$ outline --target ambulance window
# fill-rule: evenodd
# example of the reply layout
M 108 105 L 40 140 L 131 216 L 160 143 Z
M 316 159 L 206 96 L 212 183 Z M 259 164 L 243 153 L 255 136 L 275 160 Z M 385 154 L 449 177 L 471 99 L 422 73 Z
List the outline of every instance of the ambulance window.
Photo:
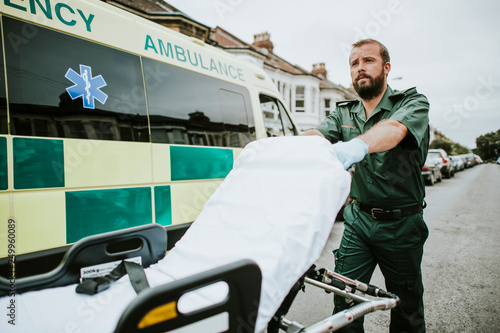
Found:
M 60 137 L 136 141 L 149 141 L 147 114 L 142 72 L 139 57 L 131 54 L 4 16 L 3 20 L 10 116 L 11 120 L 11 133 L 17 135 L 32 135 L 48 137 Z
M 0 43 L 0 100 L 0 134 L 8 134 L 7 113 L 7 107 L 6 96 L 4 68 L 3 51 L 2 45 Z M 1 29 L 0 32 L 1 34 Z
M 267 136 L 289 136 L 297 134 L 297 131 L 292 122 L 290 118 L 286 112 L 284 107 L 277 99 L 264 95 L 260 95 L 260 99 L 261 109 L 263 113 L 264 123 L 266 130 Z
M 241 147 L 247 142 L 243 139 L 237 141 L 231 137 L 231 133 L 247 133 L 250 137 L 255 130 L 253 119 L 248 119 L 247 110 L 251 110 L 249 103 L 249 94 L 246 88 L 207 76 L 173 66 L 150 59 L 144 58 L 143 63 L 152 135 L 151 142 L 160 143 L 183 144 L 210 146 L 232 146 Z M 183 130 L 187 135 L 187 140 L 180 140 L 179 130 Z
M 280 112 L 280 119 L 281 119 L 285 135 L 288 136 L 292 136 L 298 134 L 292 122 L 283 105 L 278 101 L 278 105 Z
M 230 133 L 228 145 L 230 147 L 243 147 L 251 141 L 255 139 L 255 125 L 249 126 L 249 118 L 251 118 L 251 122 L 253 125 L 253 115 L 248 113 L 245 104 L 245 100 L 242 94 L 222 89 L 220 91 L 220 98 L 222 107 L 225 131 Z M 239 135 L 239 133 L 245 133 L 250 135 L 245 136 Z

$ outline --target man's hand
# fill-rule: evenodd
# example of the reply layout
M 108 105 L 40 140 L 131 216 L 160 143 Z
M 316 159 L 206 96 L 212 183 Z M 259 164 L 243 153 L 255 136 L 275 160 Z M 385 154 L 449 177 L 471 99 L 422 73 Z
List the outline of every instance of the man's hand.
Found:
M 368 153 L 368 147 L 361 139 L 355 138 L 347 142 L 340 142 L 332 145 L 333 148 L 339 160 L 343 165 L 346 170 L 353 164 L 358 162 L 362 160 Z

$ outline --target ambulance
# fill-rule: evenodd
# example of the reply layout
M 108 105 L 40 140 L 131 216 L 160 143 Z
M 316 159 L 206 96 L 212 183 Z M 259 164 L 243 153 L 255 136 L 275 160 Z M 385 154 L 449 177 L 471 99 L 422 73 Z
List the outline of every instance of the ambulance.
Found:
M 272 80 L 258 67 L 194 38 L 189 37 L 100 1 L 93 0 L 1 0 L 0 134 L 0 275 L 7 276 L 15 258 L 17 277 L 55 268 L 70 245 L 87 236 L 152 223 L 164 226 L 170 238 L 169 247 L 197 217 L 204 204 L 232 168 L 234 161 L 246 143 L 266 137 L 298 134 L 297 128 Z

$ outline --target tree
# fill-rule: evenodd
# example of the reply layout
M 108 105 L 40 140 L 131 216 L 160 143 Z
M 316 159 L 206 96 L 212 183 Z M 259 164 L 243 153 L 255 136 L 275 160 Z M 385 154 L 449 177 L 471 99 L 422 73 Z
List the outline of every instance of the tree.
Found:
M 470 153 L 470 149 L 445 137 L 441 135 L 439 138 L 435 139 L 430 143 L 429 148 L 432 149 L 441 149 L 445 150 L 448 155 L 457 155 L 466 154 Z
M 495 132 L 491 132 L 480 136 L 476 138 L 476 149 L 474 149 L 474 153 L 480 156 L 483 161 L 493 161 L 497 159 L 500 155 L 500 129 Z
M 470 149 L 456 142 L 453 148 L 452 155 L 457 155 L 466 154 L 470 153 Z
M 452 141 L 448 139 L 443 137 L 443 138 L 434 139 L 430 144 L 429 147 L 431 149 L 442 149 L 446 151 L 446 153 L 450 155 L 452 152 L 453 147 L 453 143 Z

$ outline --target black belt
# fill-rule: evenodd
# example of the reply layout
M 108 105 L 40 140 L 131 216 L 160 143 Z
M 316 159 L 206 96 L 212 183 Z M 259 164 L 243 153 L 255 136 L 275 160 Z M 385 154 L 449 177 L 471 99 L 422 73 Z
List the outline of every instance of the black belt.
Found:
M 388 209 L 373 207 L 368 206 L 357 201 L 356 199 L 352 201 L 363 211 L 371 215 L 374 219 L 379 220 L 390 220 L 399 219 L 403 217 L 409 216 L 420 212 L 427 206 L 425 201 L 415 205 L 408 207 L 397 209 Z

